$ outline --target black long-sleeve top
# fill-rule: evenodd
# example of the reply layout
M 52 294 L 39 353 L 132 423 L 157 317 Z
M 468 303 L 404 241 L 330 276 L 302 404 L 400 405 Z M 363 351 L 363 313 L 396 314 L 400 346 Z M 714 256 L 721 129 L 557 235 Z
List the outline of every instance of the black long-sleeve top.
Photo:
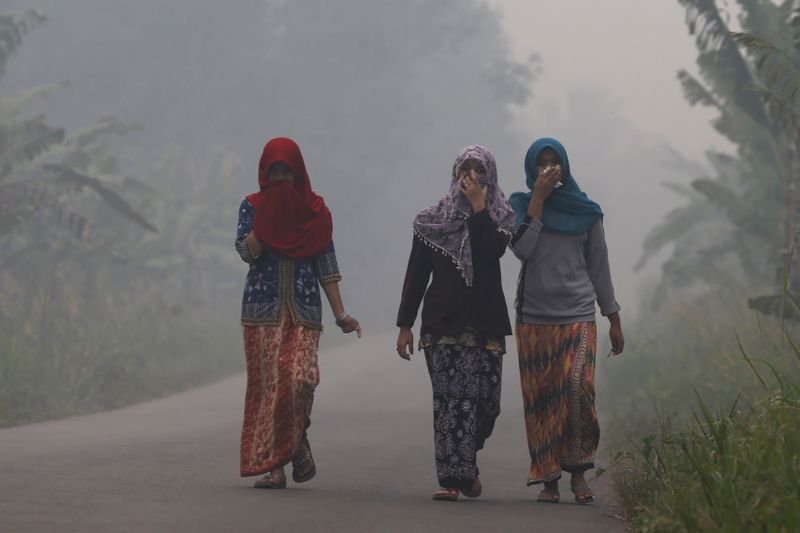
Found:
M 413 327 L 420 304 L 424 299 L 420 335 L 460 335 L 468 321 L 478 332 L 503 336 L 512 334 L 506 302 L 502 289 L 500 261 L 511 236 L 499 230 L 497 225 L 485 209 L 470 216 L 467 221 L 470 235 L 474 275 L 472 286 L 468 286 L 451 258 L 427 245 L 420 237 L 414 236 L 397 319 L 397 327 Z M 434 279 L 427 286 L 432 272 Z

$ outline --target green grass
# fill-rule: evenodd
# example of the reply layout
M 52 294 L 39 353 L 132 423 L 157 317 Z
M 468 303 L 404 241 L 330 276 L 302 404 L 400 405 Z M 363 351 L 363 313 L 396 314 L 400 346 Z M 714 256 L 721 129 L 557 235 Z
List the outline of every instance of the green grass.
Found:
M 706 359 L 694 360 L 685 359 L 670 372 L 659 375 L 663 383 L 670 384 L 680 375 L 693 375 L 700 367 L 709 373 L 689 399 L 682 396 L 685 386 L 661 391 L 663 400 L 651 426 L 657 431 L 642 438 L 642 431 L 634 432 L 634 445 L 619 453 L 613 469 L 617 494 L 630 527 L 638 531 L 723 531 L 727 532 L 772 531 L 800 531 L 800 387 L 797 370 L 800 351 L 789 339 L 788 325 L 775 322 L 771 326 L 761 323 L 758 328 L 764 336 L 758 341 L 750 339 L 760 358 L 752 359 L 742 341 L 732 336 L 739 356 L 732 367 L 727 357 L 719 357 L 720 350 L 709 349 Z M 710 407 L 702 391 L 713 397 L 717 407 Z M 767 333 L 777 330 L 782 333 L 779 342 Z M 647 386 L 646 380 L 639 384 L 642 395 Z M 683 408 L 677 419 L 669 414 Z M 723 398 L 730 400 L 726 407 L 719 406 Z
M 163 308 L 154 303 L 155 299 L 142 296 L 140 302 L 124 307 L 84 306 L 84 313 L 76 316 L 64 309 L 58 301 L 52 302 L 36 320 L 23 321 L 16 317 L 0 316 L 0 427 L 10 426 L 118 408 L 137 402 L 148 400 L 209 383 L 245 370 L 241 329 L 236 301 L 223 302 L 218 306 L 178 306 Z M 321 349 L 327 349 L 348 341 L 347 337 L 325 333 L 321 340 Z
M 14 425 L 115 408 L 204 384 L 243 369 L 238 325 L 235 320 L 225 320 L 206 313 L 193 313 L 191 317 L 159 316 L 154 314 L 149 317 L 94 317 L 88 320 L 70 320 L 65 317 L 51 317 L 39 324 L 30 332 L 4 331 L 0 359 L 0 426 Z
M 657 413 L 670 420 L 674 427 L 686 426 L 692 422 L 692 410 L 696 405 L 696 391 L 711 410 L 726 412 L 738 398 L 759 398 L 764 390 L 742 357 L 742 347 L 747 351 L 758 354 L 763 370 L 768 363 L 783 375 L 800 378 L 800 363 L 795 357 L 787 357 L 788 344 L 777 321 L 759 315 L 746 306 L 746 293 L 732 292 L 700 299 L 673 299 L 657 310 L 643 309 L 635 320 L 624 324 L 626 337 L 625 352 L 619 357 L 598 359 L 598 409 L 604 433 L 601 443 L 609 457 L 627 446 L 632 439 L 638 441 L 660 431 Z
M 615 485 L 627 519 L 634 529 L 640 531 L 724 531 L 728 532 L 771 531 L 800 531 L 800 388 L 793 386 L 778 392 L 770 392 L 761 402 L 740 411 L 713 414 L 700 401 L 697 419 L 684 431 L 674 431 L 665 422 L 658 439 L 646 438 L 640 447 L 623 455 L 615 472 Z

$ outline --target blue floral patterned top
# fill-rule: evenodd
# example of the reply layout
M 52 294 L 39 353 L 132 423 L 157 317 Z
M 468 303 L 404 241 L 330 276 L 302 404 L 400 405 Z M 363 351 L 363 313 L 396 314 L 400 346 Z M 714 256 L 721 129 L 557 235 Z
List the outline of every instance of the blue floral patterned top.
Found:
M 294 324 L 321 330 L 322 307 L 320 285 L 341 280 L 333 244 L 324 252 L 311 258 L 294 260 L 280 255 L 266 248 L 259 256 L 253 257 L 246 248 L 245 240 L 252 228 L 255 209 L 246 198 L 240 205 L 236 249 L 242 259 L 250 265 L 247 275 L 243 295 L 241 321 L 243 325 L 279 325 L 283 312 L 289 312 Z

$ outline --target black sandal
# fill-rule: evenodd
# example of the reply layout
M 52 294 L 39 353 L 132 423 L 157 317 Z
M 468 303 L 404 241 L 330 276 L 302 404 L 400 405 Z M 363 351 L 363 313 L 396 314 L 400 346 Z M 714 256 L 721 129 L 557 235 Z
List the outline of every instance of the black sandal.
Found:
M 310 449 L 310 445 L 306 436 L 304 436 L 301 441 L 301 448 L 296 456 L 292 460 L 293 469 L 292 474 L 293 480 L 297 483 L 302 483 L 310 480 L 316 475 L 316 469 L 312 454 Z
M 466 490 L 462 488 L 461 493 L 470 498 L 475 498 L 479 497 L 482 493 L 482 485 L 479 479 L 476 478 L 473 483 L 470 489 Z

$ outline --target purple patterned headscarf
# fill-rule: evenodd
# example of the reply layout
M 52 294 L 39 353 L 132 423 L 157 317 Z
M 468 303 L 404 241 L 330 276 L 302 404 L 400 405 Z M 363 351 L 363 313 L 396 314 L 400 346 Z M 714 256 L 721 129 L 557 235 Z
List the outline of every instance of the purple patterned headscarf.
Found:
M 488 213 L 498 226 L 498 231 L 511 235 L 514 213 L 498 184 L 495 159 L 489 150 L 479 145 L 470 145 L 461 150 L 453 166 L 450 188 L 448 194 L 435 205 L 420 212 L 413 220 L 414 231 L 425 243 L 450 257 L 456 265 L 467 285 L 473 285 L 473 271 L 472 252 L 467 219 L 472 213 L 471 205 L 460 189 L 459 170 L 468 159 L 474 159 L 482 162 L 487 172 L 488 186 L 486 203 Z

